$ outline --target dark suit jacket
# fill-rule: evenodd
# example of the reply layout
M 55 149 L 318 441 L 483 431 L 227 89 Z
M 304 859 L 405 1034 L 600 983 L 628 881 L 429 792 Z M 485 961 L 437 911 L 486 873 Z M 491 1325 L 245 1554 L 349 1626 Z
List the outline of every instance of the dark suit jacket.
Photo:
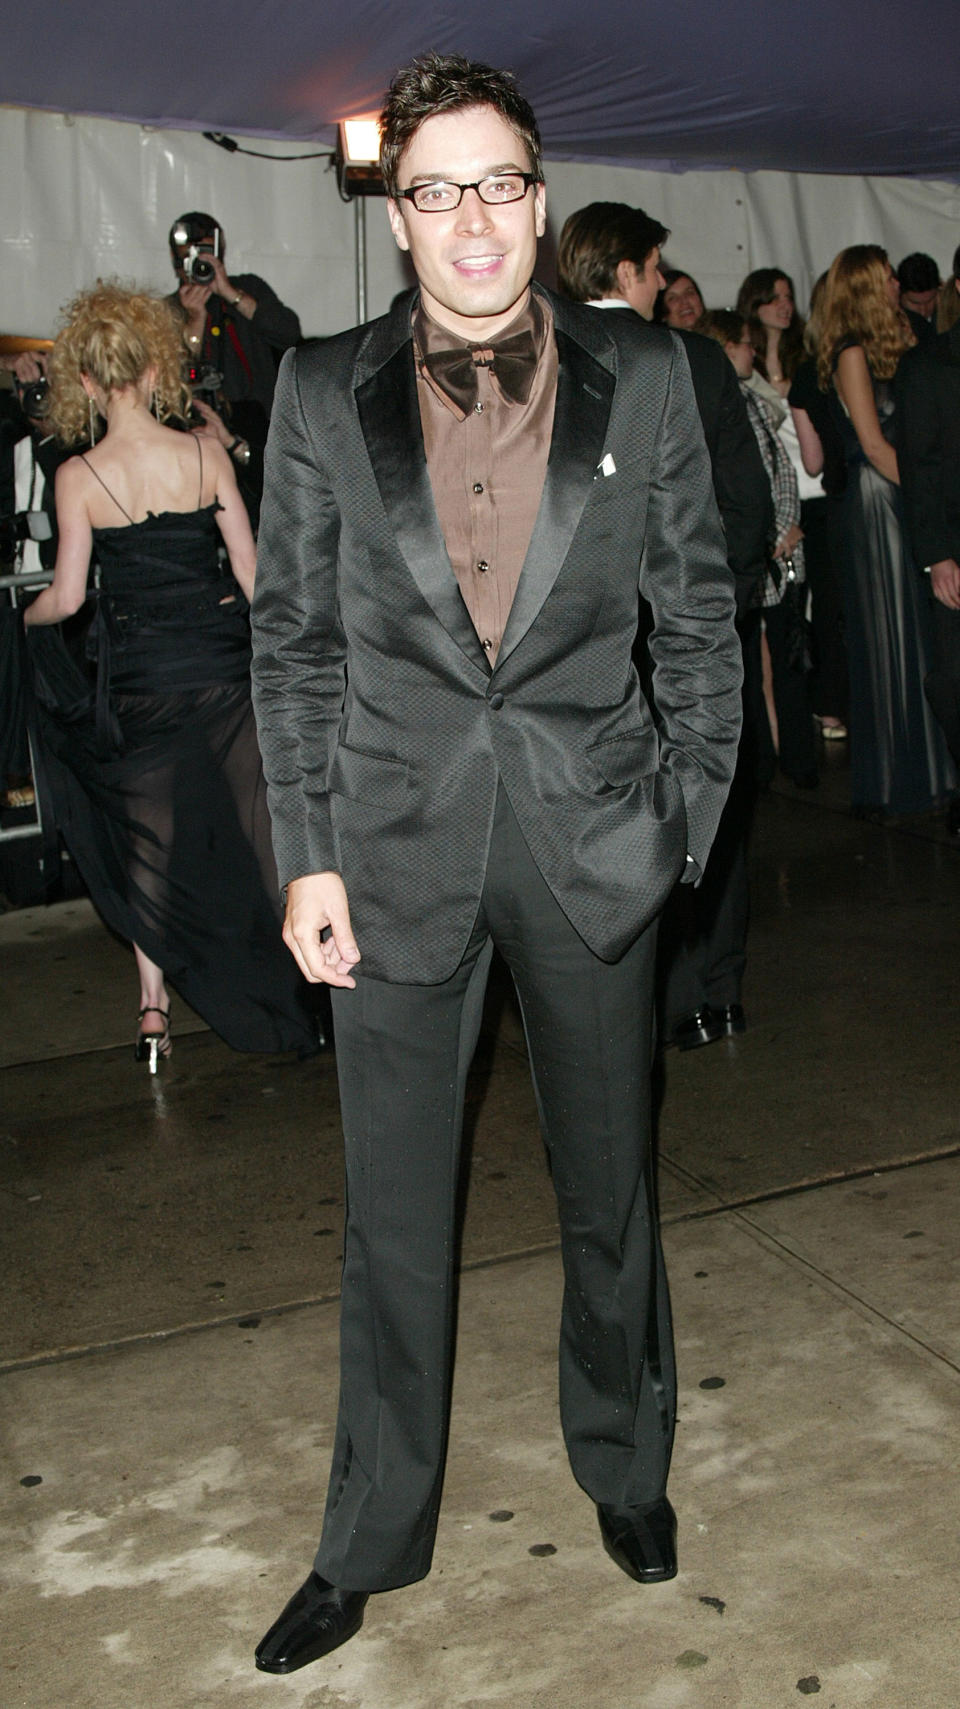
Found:
M 692 331 L 678 331 L 689 361 L 696 400 L 713 469 L 714 487 L 726 538 L 727 557 L 735 582 L 738 614 L 742 616 L 749 608 L 759 579 L 767 564 L 767 542 L 775 521 L 769 484 L 732 362 L 715 340 Z
M 897 452 L 906 520 L 915 562 L 921 568 L 951 557 L 960 562 L 960 322 L 949 331 L 909 351 L 901 360 L 895 382 Z
M 733 365 L 716 340 L 688 330 L 674 329 L 687 354 L 698 412 L 711 461 L 714 489 L 725 533 L 728 564 L 734 576 L 738 617 L 743 617 L 750 608 L 758 581 L 767 566 L 767 541 L 774 525 L 774 511 L 769 483 Z M 637 313 L 625 301 L 621 307 L 600 309 L 605 316 Z
M 429 984 L 451 975 L 473 928 L 484 878 L 498 782 L 502 779 L 534 860 L 571 922 L 598 957 L 616 960 L 656 914 L 691 855 L 690 877 L 703 870 L 736 760 L 741 669 L 731 582 L 686 360 L 669 331 L 623 315 L 614 327 L 593 310 L 552 298 L 560 369 L 553 434 L 540 510 L 493 672 L 460 595 L 438 523 L 424 453 L 412 352 L 409 299 L 381 320 L 284 357 L 271 426 L 254 611 L 254 692 L 281 881 L 331 868 L 342 873 L 365 969 L 376 977 Z M 658 729 L 640 690 L 630 651 L 637 624 L 638 588 L 651 605 Z

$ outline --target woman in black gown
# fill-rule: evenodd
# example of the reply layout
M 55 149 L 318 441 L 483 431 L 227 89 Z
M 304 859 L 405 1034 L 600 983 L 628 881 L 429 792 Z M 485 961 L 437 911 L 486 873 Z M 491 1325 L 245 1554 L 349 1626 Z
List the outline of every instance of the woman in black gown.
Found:
M 898 307 L 899 288 L 884 249 L 874 245 L 857 245 L 840 252 L 829 271 L 818 363 L 819 384 L 831 397 L 847 461 L 843 535 L 843 587 L 850 684 L 851 790 L 854 810 L 885 815 L 927 812 L 947 798 L 956 781 L 944 740 L 922 689 L 929 666 L 928 612 L 922 576 L 905 551 L 894 430 L 892 381 L 902 353 L 914 338 Z
M 92 448 L 62 465 L 55 484 L 60 543 L 53 582 L 27 609 L 42 759 L 60 828 L 96 906 L 110 926 L 133 943 L 140 977 L 140 1012 L 135 1054 L 152 1068 L 170 1052 L 168 980 L 229 1044 L 240 1050 L 312 1050 L 318 1037 L 304 984 L 280 937 L 279 901 L 260 758 L 249 694 L 248 602 L 254 583 L 255 547 L 229 458 L 214 437 L 174 430 L 161 422 L 188 413 L 179 331 L 164 301 L 101 282 L 73 302 L 50 361 L 51 415 L 59 436 L 69 444 L 88 438 Z M 95 692 L 43 626 L 56 624 L 82 606 L 93 552 L 101 565 L 95 636 L 98 673 Z M 104 437 L 96 439 L 98 417 L 107 422 Z

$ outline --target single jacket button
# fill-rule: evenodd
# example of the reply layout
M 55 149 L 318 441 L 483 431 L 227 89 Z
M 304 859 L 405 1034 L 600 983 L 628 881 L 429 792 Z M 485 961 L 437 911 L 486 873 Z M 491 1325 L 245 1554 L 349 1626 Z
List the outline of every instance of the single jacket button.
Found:
M 504 697 L 502 693 L 498 691 L 492 694 L 489 698 L 489 705 L 492 710 L 500 710 L 504 704 Z

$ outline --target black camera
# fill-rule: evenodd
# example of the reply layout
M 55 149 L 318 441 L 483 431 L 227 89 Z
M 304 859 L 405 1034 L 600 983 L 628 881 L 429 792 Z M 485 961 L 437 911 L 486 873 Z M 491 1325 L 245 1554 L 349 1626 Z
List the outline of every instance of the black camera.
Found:
M 212 223 L 208 229 L 204 216 L 187 215 L 182 217 L 171 229 L 170 242 L 176 256 L 180 250 L 185 248 L 186 253 L 179 255 L 178 266 L 183 278 L 191 283 L 206 285 L 212 283 L 215 277 L 215 268 L 211 257 L 220 257 L 221 234 L 219 227 Z
M 15 388 L 23 412 L 30 421 L 38 422 L 44 419 L 47 411 L 48 381 L 42 374 L 37 380 L 26 384 L 17 382 Z
M 52 539 L 52 528 L 50 516 L 45 511 L 30 511 L 0 516 L 0 563 L 12 564 L 18 556 L 18 548 L 27 541 L 44 542 Z
M 188 382 L 193 394 L 202 396 L 206 402 L 212 404 L 223 388 L 223 376 L 216 368 L 209 364 L 191 366 L 188 376 Z

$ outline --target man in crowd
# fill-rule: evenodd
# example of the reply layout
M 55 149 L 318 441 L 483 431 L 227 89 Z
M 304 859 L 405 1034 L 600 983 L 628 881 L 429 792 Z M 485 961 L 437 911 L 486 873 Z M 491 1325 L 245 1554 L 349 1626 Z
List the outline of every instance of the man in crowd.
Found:
M 938 266 L 933 257 L 917 251 L 904 258 L 897 269 L 897 277 L 900 287 L 900 306 L 905 312 L 919 343 L 923 344 L 934 337 L 936 330 L 936 317 L 941 283 Z
M 0 354 L 0 370 L 11 374 L 12 390 L 0 390 L 0 513 L 5 525 L 0 532 L 0 562 L 6 568 L 15 562 L 18 573 L 33 574 L 55 566 L 57 537 L 54 483 L 57 468 L 69 453 L 58 445 L 46 423 L 46 352 L 39 349 Z
M 179 283 L 174 297 L 185 322 L 185 339 L 196 366 L 211 365 L 223 376 L 222 392 L 230 404 L 249 397 L 257 400 L 269 418 L 274 392 L 277 365 L 281 354 L 301 340 L 300 322 L 295 312 L 284 305 L 265 281 L 254 274 L 227 275 L 225 265 L 226 243 L 221 226 L 207 213 L 193 212 L 179 216 L 169 232 L 171 259 Z
M 909 351 L 901 360 L 896 377 L 897 456 L 909 538 L 915 563 L 929 574 L 932 598 L 933 666 L 925 682 L 925 693 L 942 727 L 954 761 L 960 770 L 960 319 L 950 329 Z M 960 802 L 954 801 L 948 810 L 948 823 L 952 831 L 960 831 Z
M 284 359 L 271 429 L 254 620 L 256 705 L 286 906 L 285 938 L 309 978 L 332 986 L 349 1198 L 342 1288 L 340 1409 L 322 1538 L 312 1572 L 257 1648 L 260 1669 L 287 1674 L 333 1649 L 359 1629 L 368 1596 L 424 1577 L 431 1564 L 444 1467 L 452 1361 L 456 1197 L 464 1094 L 494 943 L 518 988 L 559 1209 L 565 1278 L 560 1382 L 562 1427 L 575 1476 L 596 1504 L 605 1548 L 641 1584 L 674 1576 L 676 1520 L 665 1491 L 676 1407 L 673 1347 L 651 1172 L 649 1097 L 655 917 L 678 877 L 700 878 L 734 765 L 741 705 L 733 594 L 686 362 L 670 335 L 627 315 L 612 323 L 530 285 L 546 209 L 537 121 L 507 73 L 431 53 L 396 75 L 384 108 L 381 158 L 392 230 L 420 282 L 385 318 Z M 631 661 L 640 589 L 650 605 L 658 732 Z
M 738 768 L 701 887 L 677 889 L 665 913 L 660 954 L 666 1039 L 684 1050 L 699 1047 L 745 1030 L 741 987 L 745 966 L 749 904 L 746 847 L 755 794 L 755 765 L 746 724 Z M 738 621 L 748 663 L 759 673 L 759 612 L 751 604 L 766 563 L 767 537 L 772 521 L 770 489 L 733 368 L 712 340 L 678 329 L 690 366 L 695 396 L 711 460 L 714 486 L 725 533 L 727 558 L 736 586 Z M 558 281 L 563 294 L 597 309 L 633 311 L 650 322 L 661 285 L 661 249 L 670 233 L 659 221 L 626 203 L 593 203 L 572 214 L 563 225 L 558 254 Z
M 263 454 L 280 356 L 301 339 L 300 322 L 295 312 L 283 304 L 263 278 L 246 273 L 228 276 L 225 266 L 226 243 L 221 226 L 208 213 L 192 212 L 181 215 L 170 228 L 169 245 L 178 287 L 171 299 L 183 319 L 185 340 L 193 377 L 194 403 L 199 426 L 228 449 L 254 529 L 257 525 L 263 475 Z

